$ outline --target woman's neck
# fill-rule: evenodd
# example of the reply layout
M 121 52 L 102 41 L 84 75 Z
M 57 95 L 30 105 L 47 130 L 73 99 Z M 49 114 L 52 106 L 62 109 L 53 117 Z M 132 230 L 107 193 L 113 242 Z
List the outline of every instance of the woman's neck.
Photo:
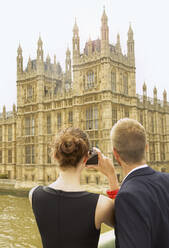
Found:
M 65 171 L 60 170 L 59 176 L 55 182 L 49 185 L 51 187 L 65 191 L 82 191 L 83 189 L 81 185 L 80 184 L 80 177 L 81 171 L 76 169 L 69 169 Z

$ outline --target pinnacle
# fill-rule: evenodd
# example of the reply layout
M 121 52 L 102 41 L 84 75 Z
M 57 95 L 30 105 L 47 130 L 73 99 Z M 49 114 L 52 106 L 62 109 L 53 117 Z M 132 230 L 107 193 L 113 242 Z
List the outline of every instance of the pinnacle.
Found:
M 107 17 L 105 10 L 105 5 L 103 8 L 102 21 L 103 23 L 103 21 L 107 21 L 108 18 Z
M 76 20 L 76 17 L 75 19 L 75 23 L 73 28 L 73 32 L 75 32 L 75 33 L 79 31 Z
M 19 45 L 17 51 L 18 53 L 22 53 L 22 49 L 19 41 Z
M 42 45 L 43 43 L 41 37 L 41 35 L 39 33 L 38 45 Z

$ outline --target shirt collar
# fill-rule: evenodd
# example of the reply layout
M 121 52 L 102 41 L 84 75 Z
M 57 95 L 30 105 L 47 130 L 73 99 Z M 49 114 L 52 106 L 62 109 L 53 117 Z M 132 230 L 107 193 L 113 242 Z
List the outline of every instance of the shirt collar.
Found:
M 139 166 L 131 170 L 124 178 L 122 182 L 123 183 L 126 178 L 132 173 L 137 170 L 148 167 L 148 165 L 146 164 Z

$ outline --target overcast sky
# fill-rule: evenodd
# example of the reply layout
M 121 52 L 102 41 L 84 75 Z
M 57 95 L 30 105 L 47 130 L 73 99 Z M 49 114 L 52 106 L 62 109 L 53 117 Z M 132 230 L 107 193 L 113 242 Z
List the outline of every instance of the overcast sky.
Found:
M 165 87 L 167 91 L 169 100 L 169 61 L 169 4 L 167 0 L 144 0 L 140 1 L 132 0 L 53 0 L 13 0 L 6 0 L 0 2 L 0 99 L 0 112 L 2 112 L 2 108 L 5 103 L 7 110 L 12 110 L 12 104 L 16 102 L 16 58 L 19 41 L 23 51 L 24 63 L 24 67 L 27 63 L 29 54 L 33 60 L 36 58 L 37 41 L 40 33 L 43 41 L 45 60 L 48 52 L 53 62 L 53 55 L 56 54 L 56 59 L 61 63 L 63 70 L 65 66 L 65 53 L 68 45 L 72 52 L 72 31 L 74 23 L 76 17 L 79 28 L 80 40 L 80 47 L 82 52 L 85 43 L 89 38 L 96 39 L 100 36 L 101 18 L 104 4 L 108 19 L 110 43 L 115 44 L 118 31 L 121 38 L 122 52 L 127 53 L 127 34 L 130 21 L 134 32 L 136 64 L 136 77 L 137 93 L 142 94 L 142 85 L 145 80 L 147 84 L 148 95 L 151 96 L 155 85 L 158 91 L 158 98 L 162 99 L 162 93 Z

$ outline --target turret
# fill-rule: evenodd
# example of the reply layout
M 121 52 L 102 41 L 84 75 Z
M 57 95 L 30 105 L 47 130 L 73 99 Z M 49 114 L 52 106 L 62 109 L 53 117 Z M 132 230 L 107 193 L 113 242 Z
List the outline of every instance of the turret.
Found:
M 66 80 L 71 81 L 71 54 L 69 49 L 68 47 L 66 53 L 65 68 L 66 76 Z
M 108 20 L 105 10 L 105 9 L 104 7 L 103 14 L 101 20 L 102 23 L 101 28 L 101 52 L 102 56 L 108 56 L 109 54 L 109 33 Z
M 127 54 L 129 61 L 130 64 L 134 66 L 135 66 L 135 57 L 134 46 L 133 31 L 131 27 L 131 24 L 130 24 L 128 32 L 128 36 L 127 47 Z
M 116 49 L 117 53 L 121 53 L 122 51 L 121 50 L 120 37 L 120 36 L 118 32 L 117 36 Z
M 80 55 L 80 42 L 79 33 L 79 29 L 77 25 L 76 20 L 75 21 L 75 22 L 73 30 L 73 37 L 72 41 L 73 47 L 73 64 L 76 64 L 78 61 L 78 59 Z
M 23 71 L 23 62 L 22 49 L 20 45 L 20 43 L 17 51 L 17 76 L 19 76 Z

